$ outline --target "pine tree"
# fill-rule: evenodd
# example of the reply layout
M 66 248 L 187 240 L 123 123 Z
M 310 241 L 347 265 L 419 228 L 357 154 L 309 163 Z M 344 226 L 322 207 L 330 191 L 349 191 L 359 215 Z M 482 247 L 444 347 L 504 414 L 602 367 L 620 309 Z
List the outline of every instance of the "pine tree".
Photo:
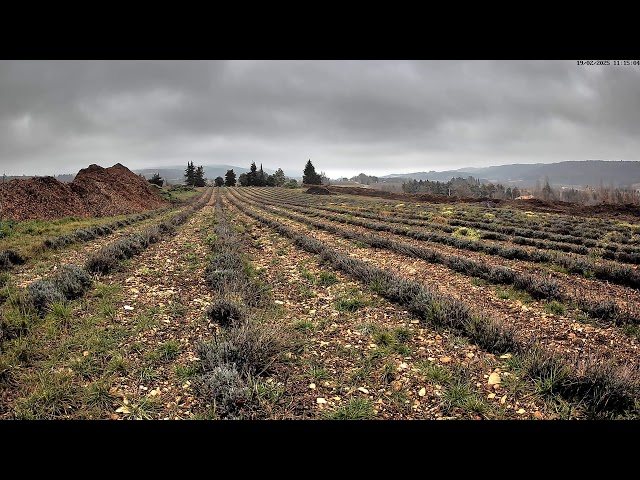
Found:
M 185 170 L 184 179 L 185 177 L 185 182 L 187 185 L 194 186 L 195 180 L 195 168 L 193 164 L 193 162 L 188 162 L 188 166 Z
M 194 176 L 194 186 L 197 187 L 202 187 L 206 186 L 206 179 L 204 176 L 204 171 L 203 166 L 198 166 L 195 171 Z
M 258 177 L 257 168 L 255 162 L 252 162 L 250 166 L 250 170 L 247 174 L 247 186 L 253 186 L 257 185 L 257 175 Z
M 162 186 L 164 182 L 163 178 L 158 174 L 160 173 L 155 173 L 148 181 L 149 183 L 154 184 L 160 187 L 162 187 Z
M 555 200 L 555 195 L 549 179 L 548 176 L 545 176 L 545 184 L 541 192 L 544 200 L 547 201 Z
M 267 183 L 267 177 L 264 171 L 263 170 L 262 163 L 257 174 L 257 180 L 256 185 L 259 186 L 265 186 Z
M 283 170 L 279 167 L 276 172 L 273 174 L 273 178 L 274 186 L 280 187 L 280 186 L 284 185 L 286 179 Z
M 225 186 L 230 187 L 232 187 L 236 185 L 236 175 L 233 169 L 227 170 L 227 171 L 225 175 Z
M 316 185 L 321 185 L 321 176 L 315 172 L 315 168 L 312 163 L 310 159 L 309 159 L 305 166 L 303 173 L 303 184 Z

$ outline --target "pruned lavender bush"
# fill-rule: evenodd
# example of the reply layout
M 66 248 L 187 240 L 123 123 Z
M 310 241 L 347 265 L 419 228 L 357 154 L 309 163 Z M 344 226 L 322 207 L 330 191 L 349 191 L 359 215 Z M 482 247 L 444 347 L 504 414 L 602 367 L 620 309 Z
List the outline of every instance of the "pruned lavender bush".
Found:
M 40 279 L 30 284 L 27 288 L 28 295 L 39 316 L 43 316 L 47 312 L 50 305 L 54 303 L 59 303 L 64 302 L 65 298 L 64 294 L 60 290 L 52 279 Z
M 72 300 L 81 297 L 90 288 L 93 283 L 93 280 L 90 274 L 82 268 L 76 265 L 63 265 L 53 278 L 54 283 L 57 288 L 67 300 Z
M 636 370 L 628 371 L 621 367 L 596 362 L 586 369 L 579 362 L 564 355 L 542 349 L 536 339 L 519 336 L 514 328 L 491 319 L 480 316 L 471 311 L 465 304 L 451 297 L 445 297 L 416 282 L 401 278 L 335 251 L 326 245 L 319 253 L 322 259 L 345 271 L 356 279 L 375 278 L 379 293 L 389 299 L 404 306 L 415 316 L 430 324 L 449 328 L 470 338 L 482 348 L 494 353 L 514 352 L 522 357 L 526 374 L 538 384 L 540 391 L 580 401 L 595 418 L 638 417 L 639 411 L 638 400 L 640 380 L 640 373 Z M 314 245 L 313 240 L 270 218 L 248 208 L 232 196 L 230 201 L 243 212 L 288 237 L 301 246 Z
M 214 366 L 197 379 L 194 386 L 198 393 L 214 406 L 215 413 L 221 418 L 231 420 L 236 419 L 240 419 L 240 413 L 242 409 L 251 399 L 251 390 L 236 368 L 232 365 L 227 365 L 223 364 Z
M 6 270 L 11 268 L 16 265 L 21 265 L 25 263 L 26 259 L 14 250 L 8 249 L 0 252 L 0 270 Z
M 236 302 L 226 299 L 217 299 L 207 307 L 206 314 L 209 319 L 217 323 L 223 327 L 229 327 L 238 324 L 243 318 L 242 309 Z

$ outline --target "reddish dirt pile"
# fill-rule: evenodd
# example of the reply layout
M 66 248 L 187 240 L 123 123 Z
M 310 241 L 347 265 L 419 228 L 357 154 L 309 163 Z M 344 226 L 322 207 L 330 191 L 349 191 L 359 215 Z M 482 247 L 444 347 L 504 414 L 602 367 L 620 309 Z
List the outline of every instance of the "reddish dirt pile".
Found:
M 21 179 L 15 179 L 0 185 L 0 218 L 11 218 L 15 220 L 38 219 L 57 219 L 71 216 L 78 217 L 100 217 L 135 213 L 168 205 L 145 179 L 133 173 L 126 167 L 118 163 L 112 167 L 104 168 L 94 164 L 80 170 L 72 182 L 68 183 L 61 182 L 50 176 Z
M 333 192 L 351 195 L 359 195 L 379 197 L 395 200 L 414 202 L 447 203 L 465 203 L 496 207 L 506 206 L 525 210 L 567 214 L 568 215 L 601 217 L 605 218 L 616 217 L 622 220 L 636 221 L 640 216 L 640 206 L 628 204 L 605 204 L 593 206 L 587 206 L 557 201 L 546 202 L 538 199 L 518 200 L 512 200 L 481 198 L 461 198 L 442 195 L 398 193 L 380 190 L 372 188 L 329 186 L 325 187 Z

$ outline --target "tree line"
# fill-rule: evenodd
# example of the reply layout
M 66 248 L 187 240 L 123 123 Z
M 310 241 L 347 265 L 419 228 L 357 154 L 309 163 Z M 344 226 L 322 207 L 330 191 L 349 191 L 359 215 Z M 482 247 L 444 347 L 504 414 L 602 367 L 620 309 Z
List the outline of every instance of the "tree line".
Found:
M 414 180 L 403 182 L 402 187 L 403 192 L 408 193 L 424 193 L 463 197 L 491 198 L 498 199 L 514 199 L 518 197 L 522 194 L 518 187 L 505 187 L 503 184 L 483 183 L 471 176 L 466 178 L 460 177 L 455 177 L 447 182 L 424 180 Z
M 292 188 L 298 186 L 298 181 L 294 178 L 290 178 L 285 175 L 283 169 L 279 168 L 272 174 L 267 174 L 263 169 L 262 164 L 257 168 L 255 161 L 250 163 L 249 172 L 242 173 L 238 177 L 232 168 L 226 171 L 224 178 L 221 176 L 216 177 L 212 183 L 216 186 L 262 186 L 287 187 Z M 203 187 L 207 185 L 207 180 L 204 175 L 204 171 L 203 166 L 195 167 L 192 161 L 188 163 L 184 173 L 184 184 L 195 187 Z M 306 163 L 303 172 L 303 179 L 302 183 L 308 185 L 319 185 L 323 183 L 324 173 L 318 174 L 310 159 Z M 161 187 L 165 181 L 157 172 L 147 182 L 157 185 Z
M 226 186 L 230 187 L 237 186 L 262 186 L 287 187 L 291 188 L 299 186 L 296 179 L 287 177 L 281 167 L 272 174 L 267 174 L 264 170 L 261 163 L 259 170 L 254 160 L 250 165 L 249 171 L 241 174 L 237 176 L 233 169 L 227 171 L 224 179 L 220 176 L 215 179 L 214 184 L 217 186 Z M 322 183 L 322 175 L 318 174 L 310 159 L 307 162 L 303 171 L 303 184 L 314 185 Z
M 585 205 L 608 204 L 640 204 L 640 190 L 628 187 L 605 186 L 601 183 L 598 187 L 586 186 L 582 188 L 566 187 L 554 187 L 549 177 L 537 181 L 535 186 L 529 190 L 512 187 L 506 187 L 500 183 L 482 182 L 474 177 L 470 176 L 466 178 L 456 177 L 447 182 L 423 180 L 410 180 L 402 183 L 402 192 L 407 193 L 424 193 L 471 198 L 516 199 L 522 196 L 548 201 L 560 201 Z

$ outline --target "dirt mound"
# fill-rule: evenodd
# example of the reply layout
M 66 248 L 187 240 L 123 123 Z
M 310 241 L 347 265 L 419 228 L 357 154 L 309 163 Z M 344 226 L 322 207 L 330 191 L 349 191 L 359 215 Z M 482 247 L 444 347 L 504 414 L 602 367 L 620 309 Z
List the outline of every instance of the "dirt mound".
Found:
M 11 218 L 15 220 L 38 219 L 54 219 L 72 216 L 77 217 L 99 217 L 134 213 L 161 207 L 168 204 L 149 185 L 145 179 L 133 173 L 126 167 L 119 163 L 106 169 L 94 164 L 79 171 L 73 181 L 69 183 L 60 182 L 51 176 L 16 179 L 0 185 L 0 218 Z
M 166 204 L 155 189 L 151 188 L 147 180 L 133 173 L 126 167 L 118 163 L 106 169 L 94 164 L 85 169 L 81 169 L 70 184 L 72 190 L 86 207 L 91 216 L 108 216 L 133 213 L 145 210 L 158 208 Z
M 68 183 L 61 182 L 50 176 L 25 179 L 16 179 L 0 184 L 0 218 L 11 218 L 15 220 L 36 219 L 53 219 L 71 216 L 84 217 L 88 216 L 86 207 L 74 193 Z
M 331 195 L 335 194 L 326 188 L 321 186 L 311 186 L 311 187 L 307 189 L 305 193 L 313 194 L 326 195 Z

